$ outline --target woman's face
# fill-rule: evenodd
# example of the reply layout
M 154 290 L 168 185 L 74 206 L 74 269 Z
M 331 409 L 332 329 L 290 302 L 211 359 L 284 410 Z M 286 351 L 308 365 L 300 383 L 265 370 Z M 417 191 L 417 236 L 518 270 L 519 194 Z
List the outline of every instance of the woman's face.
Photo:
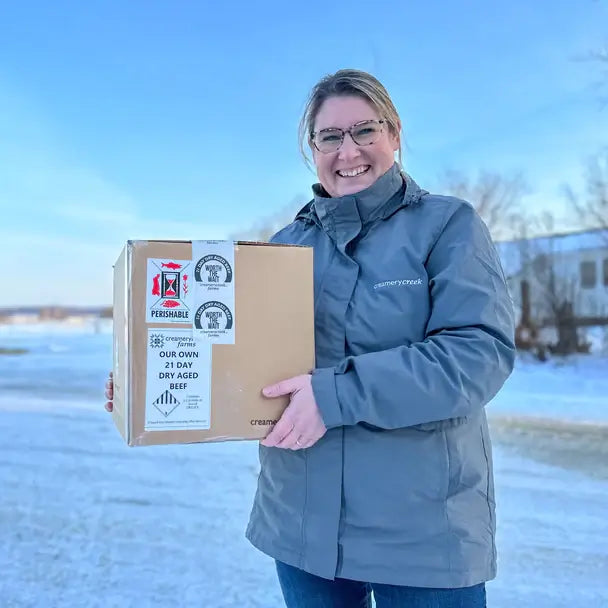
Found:
M 394 163 L 394 152 L 399 149 L 399 136 L 390 134 L 386 123 L 384 123 L 379 138 L 372 144 L 360 146 L 356 144 L 348 133 L 345 134 L 342 144 L 337 151 L 326 153 L 320 152 L 313 144 L 312 149 L 318 177 L 321 184 L 330 196 L 337 197 L 356 193 L 368 187 L 391 168 Z M 314 131 L 318 132 L 325 129 L 337 128 L 345 130 L 358 123 L 370 120 L 381 120 L 375 108 L 359 96 L 335 96 L 327 99 L 321 106 L 315 120 Z

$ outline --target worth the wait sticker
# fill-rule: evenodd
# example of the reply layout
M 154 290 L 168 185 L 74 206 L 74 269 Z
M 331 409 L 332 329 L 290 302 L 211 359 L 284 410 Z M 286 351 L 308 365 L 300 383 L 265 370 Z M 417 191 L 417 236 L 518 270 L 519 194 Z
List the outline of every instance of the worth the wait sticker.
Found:
M 222 344 L 235 344 L 235 265 L 234 242 L 230 241 L 192 241 L 192 249 L 195 287 L 193 303 L 193 334 L 196 339 L 201 341 Z

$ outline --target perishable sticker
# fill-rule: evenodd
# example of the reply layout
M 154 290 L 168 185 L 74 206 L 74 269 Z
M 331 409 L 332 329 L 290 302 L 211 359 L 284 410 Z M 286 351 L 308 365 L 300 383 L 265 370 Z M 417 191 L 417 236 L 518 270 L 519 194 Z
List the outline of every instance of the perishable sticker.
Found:
M 188 430 L 205 430 L 210 428 L 211 370 L 211 344 L 195 342 L 190 329 L 158 329 L 148 328 L 146 401 L 145 408 L 145 431 Z
M 235 330 L 234 245 L 233 241 L 206 241 L 192 241 L 192 252 L 195 284 L 193 308 L 193 334 L 196 340 L 200 342 L 227 344 L 235 344 Z
M 147 272 L 146 323 L 192 323 L 193 280 L 191 274 L 192 260 L 154 259 L 150 257 L 147 261 Z

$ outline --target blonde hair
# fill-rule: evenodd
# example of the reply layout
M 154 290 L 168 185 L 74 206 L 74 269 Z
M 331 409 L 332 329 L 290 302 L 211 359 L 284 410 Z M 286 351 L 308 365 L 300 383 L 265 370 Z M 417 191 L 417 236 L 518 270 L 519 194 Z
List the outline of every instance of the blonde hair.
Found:
M 314 86 L 309 95 L 299 126 L 299 139 L 300 151 L 306 163 L 310 167 L 310 161 L 305 150 L 305 142 L 311 147 L 315 120 L 322 105 L 328 98 L 340 96 L 356 96 L 362 98 L 373 106 L 381 118 L 385 120 L 391 134 L 400 136 L 400 126 L 401 122 L 397 111 L 385 87 L 372 75 L 363 71 L 351 69 L 344 69 L 324 77 Z M 402 161 L 402 152 L 400 143 L 398 155 L 400 166 Z

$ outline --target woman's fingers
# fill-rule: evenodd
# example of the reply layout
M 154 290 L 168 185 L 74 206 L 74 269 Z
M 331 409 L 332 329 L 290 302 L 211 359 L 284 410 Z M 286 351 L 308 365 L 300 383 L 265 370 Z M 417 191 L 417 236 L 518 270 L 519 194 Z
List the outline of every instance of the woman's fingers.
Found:
M 109 371 L 109 377 L 105 384 L 105 388 L 104 395 L 107 401 L 104 406 L 107 412 L 113 412 L 113 402 L 112 404 L 113 396 L 113 373 Z
M 291 429 L 293 430 L 288 434 L 279 442 L 274 447 L 286 449 L 291 449 L 295 450 L 300 449 L 301 445 L 298 444 L 298 441 L 302 442 L 299 439 L 300 434 L 295 429 Z

